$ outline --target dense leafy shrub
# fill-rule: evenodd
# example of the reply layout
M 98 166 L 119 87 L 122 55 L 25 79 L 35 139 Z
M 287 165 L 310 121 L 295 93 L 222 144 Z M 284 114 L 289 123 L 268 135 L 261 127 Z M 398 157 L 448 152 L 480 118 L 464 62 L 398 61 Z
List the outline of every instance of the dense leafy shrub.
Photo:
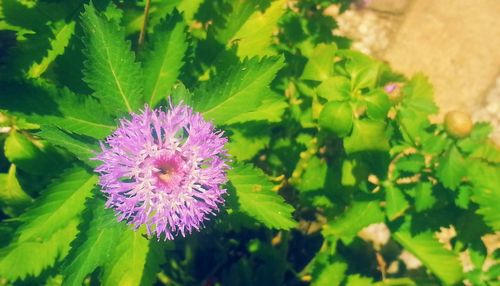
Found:
M 391 71 L 387 65 L 348 49 L 349 40 L 332 36 L 335 21 L 322 12 L 332 1 L 294 1 L 274 0 L 211 1 L 193 0 L 152 1 L 146 23 L 143 12 L 146 3 L 98 1 L 84 4 L 80 1 L 4 0 L 0 10 L 2 47 L 0 97 L 3 154 L 1 159 L 0 283 L 7 285 L 150 285 L 154 284 L 177 285 L 420 285 L 450 284 L 499 285 L 498 252 L 488 252 L 480 237 L 500 230 L 500 151 L 488 138 L 491 128 L 486 122 L 472 125 L 466 113 L 449 113 L 444 124 L 431 123 L 428 117 L 437 113 L 432 88 L 423 74 L 408 79 Z M 232 160 L 225 206 L 197 233 L 167 241 L 147 237 L 143 228 L 136 230 L 116 219 L 113 211 L 104 207 L 104 196 L 96 185 L 98 178 L 93 170 L 98 163 L 91 159 L 99 150 L 99 143 L 115 129 L 119 119 L 148 106 L 168 106 L 167 95 L 172 102 L 184 101 L 210 120 L 229 137 L 228 150 Z M 403 249 L 417 257 L 424 266 L 416 270 L 407 268 L 398 257 Z M 371 230 L 376 223 L 384 223 L 390 231 L 390 242 L 384 243 Z M 435 233 L 452 228 L 457 234 L 440 243 Z M 341 10 L 349 4 L 340 0 Z

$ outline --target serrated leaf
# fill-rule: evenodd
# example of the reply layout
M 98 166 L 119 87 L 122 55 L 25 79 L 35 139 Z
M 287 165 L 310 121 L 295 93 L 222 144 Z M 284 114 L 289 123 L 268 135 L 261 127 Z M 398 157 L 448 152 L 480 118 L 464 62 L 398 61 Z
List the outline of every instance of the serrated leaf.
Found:
M 293 220 L 292 215 L 294 208 L 286 203 L 283 198 L 271 190 L 273 186 L 269 181 L 262 171 L 247 164 L 238 164 L 231 170 L 227 172 L 232 186 L 234 186 L 237 198 L 239 210 L 249 215 L 270 228 L 283 229 L 289 229 L 295 226 L 296 222 Z
M 51 183 L 37 200 L 34 206 L 25 212 L 19 219 L 23 222 L 22 226 L 18 230 L 20 234 L 18 240 L 23 241 L 42 239 L 47 239 L 57 230 L 64 227 L 84 210 L 84 203 L 87 198 L 91 196 L 91 191 L 97 182 L 97 177 L 91 174 L 81 167 L 74 167 L 67 170 L 56 180 Z
M 500 163 L 500 148 L 494 143 L 490 141 L 487 142 L 482 144 L 479 144 L 475 150 L 474 150 L 470 156 L 472 158 L 482 159 L 492 163 Z
M 325 266 L 311 282 L 311 286 L 339 286 L 345 277 L 345 273 L 347 270 L 348 266 L 345 262 L 337 261 Z
M 363 89 L 364 88 L 373 88 L 377 82 L 379 74 L 382 66 L 381 63 L 373 59 L 368 56 L 356 51 L 350 50 L 341 50 L 339 52 L 341 56 L 347 58 L 345 66 L 346 71 L 350 74 L 351 82 L 351 90 Z
M 343 76 L 334 76 L 328 78 L 321 83 L 317 88 L 317 95 L 329 101 L 340 101 L 349 100 L 351 96 L 351 84 L 349 79 Z
M 16 166 L 12 163 L 7 174 L 0 174 L 0 205 L 4 205 L 11 206 L 17 208 L 21 208 L 25 207 L 30 204 L 33 200 L 22 188 L 16 176 Z
M 326 178 L 327 170 L 328 167 L 326 161 L 322 160 L 316 156 L 312 156 L 307 162 L 307 167 L 301 178 L 297 187 L 300 191 L 305 192 L 309 191 L 322 189 L 324 187 Z
M 50 42 L 51 47 L 50 48 L 47 55 L 38 63 L 34 63 L 28 70 L 27 75 L 30 78 L 38 78 L 46 71 L 49 66 L 58 56 L 63 54 L 66 47 L 69 43 L 70 39 L 74 33 L 75 25 L 75 21 L 70 21 L 69 23 L 61 22 L 55 23 L 55 27 L 53 28 L 54 38 Z
M 432 188 L 432 184 L 429 182 L 420 182 L 414 187 L 415 197 L 415 208 L 417 212 L 421 212 L 432 208 L 437 201 L 433 194 Z
M 57 231 L 47 240 L 31 240 L 13 243 L 7 247 L 0 250 L 0 277 L 13 281 L 19 279 L 23 279 L 28 276 L 38 276 L 45 269 L 53 265 L 57 261 L 62 260 L 68 253 L 70 249 L 70 244 L 73 240 L 78 232 L 77 228 L 78 220 L 73 219 L 66 225 Z
M 398 218 L 403 215 L 405 211 L 409 208 L 409 204 L 404 195 L 402 191 L 398 188 L 394 186 L 390 186 L 385 189 L 385 194 L 386 204 L 385 208 L 388 219 L 392 221 Z
M 84 42 L 86 48 L 85 53 L 87 60 L 85 63 L 84 78 L 85 82 L 95 91 L 94 96 L 99 99 L 108 111 L 115 113 L 135 112 L 143 105 L 143 98 L 140 66 L 135 61 L 135 56 L 130 50 L 130 43 L 124 40 L 124 32 L 119 28 L 115 22 L 111 22 L 97 12 L 93 5 L 86 5 L 85 10 L 81 18 L 84 31 L 86 36 Z
M 478 122 L 480 123 L 475 123 L 473 128 L 471 132 L 468 137 L 461 139 L 463 140 L 458 141 L 457 145 L 463 152 L 470 153 L 472 152 L 482 145 L 487 140 L 489 135 L 492 131 L 493 128 L 490 123 L 484 122 Z
M 149 250 L 149 241 L 144 237 L 140 231 L 135 231 L 127 227 L 119 236 L 119 238 L 114 247 L 113 254 L 108 261 L 103 267 L 103 275 L 100 281 L 104 285 L 114 286 L 115 285 L 140 285 L 142 278 Z
M 259 8 L 260 0 L 243 0 L 239 1 L 230 1 L 231 8 L 231 12 L 224 15 L 224 21 L 223 25 L 216 25 L 214 28 L 214 36 L 219 42 L 223 44 L 227 44 L 231 39 L 241 28 L 252 14 Z
M 355 120 L 354 123 L 352 134 L 344 139 L 344 148 L 348 154 L 364 151 L 384 151 L 389 150 L 389 146 L 388 137 L 386 133 L 386 126 L 384 122 L 377 121 L 371 120 Z
M 365 202 L 355 201 L 341 216 L 333 219 L 326 224 L 323 228 L 323 236 L 333 236 L 341 239 L 348 245 L 362 228 L 374 223 L 383 222 L 384 218 L 384 214 L 380 208 L 378 201 Z
M 416 173 L 420 171 L 421 169 L 425 167 L 425 160 L 423 155 L 419 154 L 410 154 L 410 155 L 402 157 L 396 162 L 396 169 L 401 172 L 407 172 Z
M 364 277 L 358 274 L 354 274 L 356 275 L 350 275 L 348 276 L 346 286 L 373 286 L 373 279 L 369 277 Z
M 51 154 L 49 149 L 46 145 L 38 140 L 30 139 L 24 135 L 14 130 L 10 133 L 5 142 L 4 149 L 5 155 L 7 159 L 21 169 L 30 173 L 37 174 L 41 174 L 45 175 L 49 171 L 53 169 L 57 171 L 54 167 L 60 165 L 59 159 L 57 154 Z
M 104 111 L 100 103 L 90 96 L 78 95 L 65 88 L 59 88 L 41 80 L 33 80 L 26 84 L 10 83 L 1 84 L 5 91 L 0 96 L 0 106 L 15 115 L 24 117 L 31 122 L 43 125 L 54 125 L 74 133 L 90 136 L 94 138 L 101 139 L 108 135 L 116 128 L 114 123 L 110 116 Z
M 162 99 L 168 95 L 175 81 L 178 77 L 181 69 L 184 63 L 183 58 L 188 46 L 185 31 L 186 27 L 181 16 L 175 12 L 171 17 L 157 25 L 151 39 L 151 44 L 146 54 L 144 62 L 144 89 L 145 99 L 148 104 L 153 107 Z
M 237 53 L 240 58 L 259 56 L 273 55 L 275 53 L 270 47 L 272 43 L 272 39 L 273 34 L 277 28 L 278 21 L 285 11 L 285 0 L 276 0 L 271 3 L 271 5 L 263 12 L 256 10 L 235 34 L 230 42 L 236 41 L 238 45 Z
M 397 231 L 393 233 L 394 239 L 404 247 L 408 251 L 417 257 L 424 265 L 442 281 L 448 285 L 454 284 L 458 282 L 462 279 L 462 267 L 458 258 L 453 252 L 446 249 L 444 247 L 437 239 L 432 232 L 428 231 L 415 234 L 411 234 L 408 224 L 405 224 Z
M 76 135 L 66 132 L 65 132 L 56 127 L 50 126 L 45 126 L 42 131 L 38 133 L 38 135 L 51 143 L 55 145 L 63 148 L 74 154 L 78 159 L 92 167 L 94 167 L 97 165 L 95 161 L 90 161 L 89 159 L 94 157 L 97 153 L 98 147 L 95 143 L 89 143 L 87 137 L 85 141 L 83 137 L 79 139 Z
M 182 12 L 183 12 L 183 14 L 185 21 L 189 23 L 193 20 L 194 16 L 203 2 L 203 0 L 183 0 L 178 4 L 177 9 Z
M 123 232 L 123 226 L 117 220 L 112 210 L 106 209 L 102 200 L 98 198 L 93 198 L 87 206 L 90 216 L 86 218 L 88 220 L 80 227 L 80 233 L 77 238 L 71 246 L 71 251 L 66 259 L 67 263 L 63 268 L 62 272 L 65 277 L 63 282 L 63 286 L 70 285 L 72 286 L 81 285 L 86 276 L 91 273 L 97 268 L 103 265 L 112 259 L 113 251 L 120 236 Z
M 260 60 L 256 58 L 246 59 L 241 63 L 232 65 L 225 67 L 214 78 L 203 84 L 195 91 L 194 106 L 196 110 L 202 113 L 207 118 L 213 120 L 218 124 L 230 124 L 250 121 L 276 119 L 274 114 L 270 119 L 267 113 L 256 113 L 255 111 L 265 107 L 264 102 L 275 97 L 269 88 L 269 84 L 274 78 L 279 69 L 283 67 L 283 59 L 278 57 L 268 57 Z M 276 110 L 276 114 L 281 114 L 284 110 Z
M 260 124 L 247 124 L 239 126 L 235 124 L 235 128 L 228 129 L 232 132 L 232 134 L 227 145 L 230 154 L 240 161 L 248 160 L 255 156 L 257 153 L 269 144 L 270 140 L 269 132 L 270 132 L 269 128 Z
M 324 81 L 331 77 L 333 72 L 333 68 L 334 58 L 338 48 L 334 45 L 319 44 L 319 45 L 315 47 L 307 63 L 301 76 L 301 79 L 310 80 L 320 81 Z
M 450 150 L 443 155 L 439 160 L 439 164 L 436 169 L 436 174 L 441 183 L 446 187 L 452 189 L 456 189 L 459 185 L 463 177 L 466 173 L 465 162 L 463 157 L 454 145 Z
M 500 167 L 494 165 L 490 165 L 483 162 L 476 161 L 471 163 L 468 169 L 468 174 L 470 179 L 473 183 L 473 192 L 472 201 L 478 204 L 479 206 L 477 213 L 483 216 L 486 224 L 495 230 L 500 230 L 500 213 L 497 208 L 500 204 Z

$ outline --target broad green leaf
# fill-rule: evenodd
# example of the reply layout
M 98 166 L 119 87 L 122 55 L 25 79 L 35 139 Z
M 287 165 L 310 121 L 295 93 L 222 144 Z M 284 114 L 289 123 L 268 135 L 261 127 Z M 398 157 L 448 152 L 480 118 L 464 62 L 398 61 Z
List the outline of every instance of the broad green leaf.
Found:
M 156 28 L 152 36 L 150 48 L 146 53 L 144 64 L 144 89 L 145 99 L 149 106 L 154 107 L 162 99 L 167 97 L 175 81 L 178 77 L 183 64 L 183 58 L 188 46 L 185 31 L 186 27 L 180 15 L 175 13 L 166 21 L 160 23 Z
M 7 174 L 0 174 L 0 205 L 4 205 L 11 206 L 17 208 L 23 208 L 30 204 L 33 200 L 22 188 L 17 179 L 16 174 L 16 166 L 12 163 Z
M 403 88 L 402 91 L 403 97 L 401 102 L 401 106 L 397 115 L 398 122 L 399 122 L 401 131 L 413 142 L 421 140 L 425 129 L 429 124 L 428 116 L 437 112 L 438 109 L 433 99 L 433 90 L 432 86 L 428 81 L 426 77 L 420 74 L 416 74 Z
M 227 144 L 228 149 L 230 154 L 240 161 L 248 160 L 255 156 L 259 151 L 263 149 L 269 144 L 270 140 L 269 132 L 270 132 L 269 128 L 260 124 L 256 124 L 252 125 L 247 123 L 243 125 L 235 125 L 235 127 L 229 129 L 232 133 L 229 140 Z
M 50 40 L 51 47 L 46 56 L 38 63 L 34 63 L 29 69 L 27 73 L 29 78 L 38 78 L 46 71 L 49 66 L 58 56 L 63 54 L 66 47 L 67 47 L 68 43 L 74 32 L 75 26 L 75 21 L 71 21 L 67 23 L 63 22 L 56 22 L 53 28 L 54 38 Z
M 389 149 L 388 135 L 386 133 L 386 126 L 384 122 L 369 120 L 355 120 L 354 123 L 353 130 L 351 135 L 345 138 L 344 143 L 344 148 L 348 154 L 364 151 L 385 151 Z
M 102 105 L 96 100 L 90 96 L 78 95 L 65 88 L 60 88 L 39 79 L 30 81 L 29 84 L 9 83 L 3 84 L 4 92 L 0 96 L 0 107 L 7 109 L 9 112 L 17 116 L 22 116 L 31 122 L 43 125 L 54 125 L 65 130 L 99 139 L 103 138 L 110 134 L 116 127 L 114 122 L 111 118 L 103 109 Z
M 91 215 L 85 219 L 88 219 L 80 227 L 80 232 L 77 238 L 71 245 L 71 251 L 66 259 L 67 263 L 63 267 L 62 273 L 65 277 L 63 284 L 64 286 L 69 285 L 73 286 L 81 285 L 86 276 L 91 273 L 97 268 L 104 265 L 113 259 L 114 252 L 117 243 L 123 233 L 124 227 L 117 220 L 112 210 L 105 208 L 103 200 L 94 197 L 87 206 L 88 211 Z
M 345 102 L 331 101 L 326 104 L 323 108 L 320 114 L 319 119 L 319 125 L 328 131 L 332 132 L 339 137 L 343 137 L 347 135 L 351 132 L 353 125 L 354 117 L 351 104 L 349 102 Z
M 282 120 L 282 116 L 288 105 L 283 99 L 282 96 L 273 93 L 266 98 L 262 100 L 261 105 L 257 109 L 243 113 L 237 116 L 231 120 L 226 123 L 233 124 L 233 122 L 243 122 L 259 120 L 265 120 L 269 122 L 279 122 Z
M 479 206 L 477 213 L 483 216 L 485 223 L 496 231 L 500 230 L 500 213 L 497 208 L 500 204 L 500 167 L 497 165 L 491 165 L 478 161 L 473 161 L 468 168 L 468 176 L 473 184 L 473 190 L 472 201 L 478 204 Z
M 364 277 L 358 274 L 354 274 L 356 275 L 350 275 L 348 276 L 346 286 L 374 286 L 373 279 L 368 277 Z
M 307 80 L 324 81 L 331 77 L 333 72 L 333 68 L 334 58 L 337 51 L 337 46 L 333 45 L 320 44 L 316 46 L 304 68 L 304 70 L 301 76 L 302 79 Z
M 286 203 L 281 196 L 271 190 L 273 185 L 261 170 L 254 167 L 252 165 L 238 164 L 227 173 L 231 183 L 234 188 L 238 203 L 237 209 L 254 218 L 265 225 L 270 228 L 283 229 L 289 229 L 295 226 L 296 222 L 293 220 L 292 215 L 294 208 Z
M 200 112 L 208 119 L 212 120 L 217 124 L 230 124 L 249 121 L 264 120 L 268 120 L 275 121 L 277 115 L 258 112 L 255 111 L 264 108 L 269 108 L 264 104 L 267 99 L 272 99 L 276 96 L 269 90 L 269 85 L 274 78 L 279 69 L 283 67 L 283 59 L 278 57 L 268 57 L 260 60 L 256 58 L 247 59 L 239 64 L 234 64 L 224 68 L 215 77 L 204 83 L 195 91 L 194 104 L 195 109 Z M 276 110 L 277 114 L 281 115 L 284 110 Z M 285 104 L 279 107 L 284 108 Z
M 355 201 L 342 215 L 329 221 L 323 228 L 323 236 L 333 236 L 339 238 L 348 244 L 350 243 L 357 234 L 360 231 L 365 227 L 371 224 L 376 223 L 383 222 L 384 218 L 384 214 L 380 208 L 378 201 L 363 202 Z
M 0 277 L 13 281 L 19 279 L 23 279 L 28 276 L 39 276 L 42 271 L 53 265 L 57 261 L 61 261 L 68 253 L 70 249 L 70 244 L 74 239 L 78 231 L 77 226 L 78 220 L 72 219 L 64 227 L 58 230 L 47 240 L 37 239 L 25 241 L 18 241 L 14 242 L 7 247 L 0 250 Z
M 183 12 L 183 15 L 186 22 L 190 23 L 193 19 L 200 6 L 203 2 L 203 0 L 183 0 L 178 4 L 177 9 L 182 12 Z
M 45 142 L 28 137 L 14 130 L 13 130 L 6 139 L 4 149 L 5 155 L 10 162 L 15 164 L 18 168 L 30 173 L 44 175 L 55 170 L 54 167 L 59 166 L 58 156 L 52 152 Z
M 366 88 L 373 88 L 377 82 L 382 67 L 381 63 L 373 59 L 368 56 L 356 51 L 350 50 L 342 50 L 338 52 L 341 56 L 347 58 L 347 61 L 345 65 L 345 69 L 349 74 L 351 78 L 351 90 L 354 90 Z
M 385 194 L 386 204 L 385 209 L 388 219 L 392 221 L 398 218 L 403 215 L 405 211 L 409 208 L 409 204 L 404 195 L 402 191 L 398 188 L 394 186 L 390 186 L 385 189 Z
M 144 237 L 140 231 L 135 231 L 125 226 L 126 229 L 120 235 L 114 246 L 113 254 L 108 261 L 103 267 L 103 275 L 101 279 L 102 285 L 107 285 L 111 286 L 120 285 L 140 285 L 142 278 L 149 250 L 149 241 Z
M 217 25 L 214 29 L 214 36 L 219 42 L 226 45 L 241 28 L 253 13 L 260 8 L 259 5 L 262 1 L 258 0 L 242 0 L 240 1 L 230 1 L 231 8 L 231 12 L 224 15 L 224 21 L 223 25 Z
M 393 233 L 393 238 L 403 246 L 408 251 L 414 255 L 433 273 L 443 282 L 448 285 L 454 284 L 458 282 L 462 279 L 462 266 L 457 256 L 453 252 L 446 249 L 444 247 L 437 239 L 432 232 L 428 231 L 415 234 L 411 233 L 409 228 L 406 223 L 397 231 Z
M 391 103 L 386 93 L 380 90 L 378 90 L 363 96 L 363 101 L 366 103 L 367 109 L 366 111 L 369 118 L 376 120 L 382 120 L 386 118 L 390 107 L 391 107 Z
M 321 83 L 317 88 L 317 95 L 329 101 L 340 101 L 349 100 L 351 97 L 351 84 L 349 79 L 345 77 L 341 76 L 334 76 L 328 78 Z
M 50 126 L 45 126 L 42 130 L 38 135 L 54 145 L 61 147 L 72 153 L 79 159 L 90 166 L 94 167 L 98 164 L 94 161 L 88 160 L 92 158 L 97 154 L 98 147 L 95 142 L 90 143 L 87 138 L 80 138 L 70 133 L 61 130 L 56 127 Z
M 500 163 L 500 148 L 493 142 L 489 141 L 478 145 L 476 149 L 474 151 L 469 157 L 474 158 L 483 159 L 492 163 Z
M 134 112 L 141 108 L 143 103 L 142 82 L 141 80 L 142 76 L 139 64 L 135 62 L 135 56 L 130 50 L 130 43 L 124 40 L 124 32 L 119 28 L 115 22 L 110 22 L 104 17 L 97 12 L 93 5 L 86 5 L 84 14 L 81 15 L 82 23 L 85 34 L 84 43 L 86 48 L 85 53 L 88 59 L 85 63 L 84 78 L 85 82 L 95 91 L 94 96 L 99 99 L 109 112 L 117 113 Z
M 415 201 L 415 208 L 417 212 L 421 212 L 432 208 L 437 201 L 433 194 L 432 188 L 432 184 L 429 182 L 420 182 L 413 188 L 415 193 L 414 195 Z
M 59 178 L 51 183 L 37 200 L 34 206 L 31 208 L 19 218 L 23 223 L 19 230 L 19 241 L 25 241 L 42 239 L 46 240 L 55 232 L 59 229 L 64 227 L 84 210 L 84 203 L 87 198 L 91 196 L 91 191 L 97 182 L 97 177 L 91 174 L 81 167 L 74 167 L 64 172 Z
M 407 172 L 416 173 L 423 169 L 425 166 L 425 160 L 423 155 L 419 154 L 411 154 L 400 158 L 396 163 L 396 169 L 400 172 Z
M 459 186 L 462 179 L 466 173 L 466 167 L 465 162 L 463 157 L 458 150 L 454 145 L 450 150 L 443 155 L 439 160 L 439 164 L 436 169 L 436 174 L 441 183 L 446 187 L 451 189 L 455 189 Z
M 285 0 L 274 0 L 271 4 L 264 12 L 257 10 L 253 13 L 232 38 L 231 42 L 235 41 L 238 45 L 237 55 L 241 58 L 259 56 L 273 55 L 275 52 L 271 48 L 273 34 L 277 29 L 278 20 L 283 14 L 285 10 Z
M 345 273 L 347 270 L 348 266 L 345 262 L 337 261 L 324 267 L 320 272 L 316 278 L 315 276 L 311 283 L 312 286 L 339 286 L 345 277 Z
M 327 171 L 327 165 L 326 161 L 319 158 L 313 155 L 307 162 L 307 167 L 301 178 L 297 187 L 300 191 L 305 192 L 309 191 L 322 189 L 324 187 Z

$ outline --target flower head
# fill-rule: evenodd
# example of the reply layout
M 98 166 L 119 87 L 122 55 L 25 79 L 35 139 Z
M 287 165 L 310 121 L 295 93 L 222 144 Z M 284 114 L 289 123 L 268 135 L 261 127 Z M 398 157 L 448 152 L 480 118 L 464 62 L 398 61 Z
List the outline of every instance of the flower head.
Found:
M 159 237 L 164 233 L 166 239 L 172 239 L 179 233 L 183 236 L 194 229 L 199 230 L 205 220 L 216 211 L 225 200 L 221 196 L 227 192 L 220 186 L 227 182 L 225 171 L 228 169 L 226 151 L 223 147 L 227 141 L 222 131 L 217 131 L 211 123 L 204 120 L 202 116 L 182 103 L 176 106 L 170 104 L 170 108 L 165 111 L 159 109 L 151 110 L 147 105 L 140 114 L 131 114 L 132 119 L 121 119 L 119 128 L 101 144 L 102 151 L 94 159 L 103 163 L 95 169 L 100 175 L 99 183 L 107 197 L 106 207 L 114 209 L 119 220 L 125 220 L 137 228 L 144 224 L 149 234 L 154 233 Z

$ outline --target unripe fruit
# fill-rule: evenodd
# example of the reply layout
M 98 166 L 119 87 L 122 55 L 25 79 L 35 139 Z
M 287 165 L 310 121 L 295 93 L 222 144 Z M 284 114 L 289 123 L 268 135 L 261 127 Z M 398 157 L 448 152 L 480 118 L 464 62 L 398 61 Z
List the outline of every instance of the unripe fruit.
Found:
M 445 115 L 444 122 L 444 126 L 447 134 L 454 138 L 458 139 L 467 137 L 473 129 L 473 123 L 471 117 L 467 112 L 459 111 L 450 111 Z

